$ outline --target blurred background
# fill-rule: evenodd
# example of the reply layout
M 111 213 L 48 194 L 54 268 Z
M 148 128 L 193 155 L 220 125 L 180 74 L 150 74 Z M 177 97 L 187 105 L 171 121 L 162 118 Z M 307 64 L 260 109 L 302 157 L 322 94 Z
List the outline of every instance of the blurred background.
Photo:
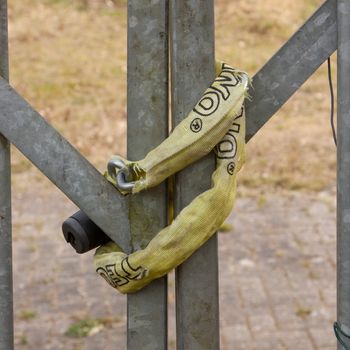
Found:
M 329 119 L 330 101 L 326 64 L 325 63 L 248 144 L 246 165 L 240 174 L 237 206 L 229 219 L 227 232 L 220 232 L 221 337 L 223 349 L 335 349 L 331 323 L 335 320 L 335 197 L 336 157 Z M 111 154 L 126 154 L 126 0 L 9 0 L 10 70 L 11 84 L 54 126 L 102 172 Z M 60 226 L 62 221 L 77 209 L 60 192 L 13 147 L 12 152 L 13 188 L 15 315 L 15 340 L 17 349 L 125 349 L 125 297 L 116 293 L 94 274 L 91 254 L 79 257 L 64 243 Z M 216 0 L 216 56 L 253 76 L 265 62 L 321 4 L 321 0 Z M 170 275 L 170 298 L 169 349 L 175 349 L 173 310 L 174 302 L 174 282 Z M 332 57 L 334 78 L 336 57 Z

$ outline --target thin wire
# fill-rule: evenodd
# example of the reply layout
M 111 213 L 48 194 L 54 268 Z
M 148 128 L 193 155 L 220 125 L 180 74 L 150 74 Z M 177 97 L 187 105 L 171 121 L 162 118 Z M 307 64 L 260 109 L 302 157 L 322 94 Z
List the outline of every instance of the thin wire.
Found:
M 328 73 L 328 77 L 330 93 L 331 101 L 331 106 L 330 119 L 332 131 L 333 139 L 336 147 L 337 145 L 337 137 L 335 128 L 334 117 L 334 94 L 332 78 L 331 69 L 331 60 L 329 56 L 327 60 Z

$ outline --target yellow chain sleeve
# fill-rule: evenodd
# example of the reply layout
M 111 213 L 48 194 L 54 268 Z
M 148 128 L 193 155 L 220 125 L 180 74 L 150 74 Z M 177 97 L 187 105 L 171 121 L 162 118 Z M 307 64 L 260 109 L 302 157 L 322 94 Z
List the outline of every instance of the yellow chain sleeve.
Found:
M 132 170 L 135 182 L 134 193 L 156 185 L 169 176 L 208 153 L 215 147 L 217 165 L 212 177 L 212 187 L 195 198 L 188 206 L 183 209 L 171 224 L 160 231 L 149 243 L 146 248 L 126 255 L 115 243 L 111 242 L 97 249 L 94 258 L 95 270 L 113 287 L 124 293 L 134 292 L 144 287 L 153 280 L 166 274 L 183 262 L 218 230 L 232 210 L 236 193 L 236 177 L 244 162 L 245 132 L 245 116 L 243 104 L 248 88 L 249 78 L 244 72 L 236 70 L 224 63 L 218 62 L 217 67 L 218 75 L 213 83 L 205 92 L 194 108 L 184 120 L 176 127 L 168 138 L 138 162 L 126 162 L 128 167 Z M 108 176 L 109 180 L 115 184 L 115 178 Z

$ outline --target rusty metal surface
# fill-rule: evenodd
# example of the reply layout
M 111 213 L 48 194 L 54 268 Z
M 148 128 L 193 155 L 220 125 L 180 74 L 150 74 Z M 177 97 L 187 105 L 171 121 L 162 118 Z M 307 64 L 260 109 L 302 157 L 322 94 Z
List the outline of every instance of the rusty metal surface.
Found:
M 136 160 L 142 159 L 147 153 L 167 137 L 168 133 L 168 1 L 138 0 L 128 0 L 128 137 L 127 146 L 129 159 Z M 141 291 L 128 295 L 128 329 L 127 346 L 128 350 L 167 350 L 167 276 L 153 282 Z M 163 183 L 155 188 L 131 197 L 129 210 L 130 226 L 133 248 L 136 250 L 146 246 L 149 241 L 167 224 L 167 185 Z

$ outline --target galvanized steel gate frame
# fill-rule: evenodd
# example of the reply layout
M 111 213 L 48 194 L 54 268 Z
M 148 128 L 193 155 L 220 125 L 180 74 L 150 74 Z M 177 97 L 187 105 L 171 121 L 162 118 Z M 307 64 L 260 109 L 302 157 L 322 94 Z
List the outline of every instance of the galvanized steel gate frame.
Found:
M 145 246 L 155 233 L 167 224 L 167 184 L 138 195 L 138 200 L 122 197 L 89 162 L 35 111 L 8 83 L 8 51 L 7 0 L 0 0 L 0 111 L 0 327 L 0 350 L 13 350 L 13 308 L 12 275 L 10 163 L 10 142 L 14 145 L 60 189 L 127 252 Z M 168 136 L 169 122 L 168 108 L 169 66 L 171 71 L 172 127 L 180 122 L 187 114 L 214 77 L 214 0 L 128 0 L 128 159 L 138 159 Z M 269 61 L 262 68 L 254 77 L 254 88 L 251 92 L 253 102 L 247 102 L 247 143 L 259 130 L 337 48 L 338 79 L 337 218 L 337 281 L 338 321 L 347 333 L 350 329 L 350 114 L 350 0 L 327 0 Z M 176 270 L 177 350 L 219 349 L 218 254 L 216 235 Z M 167 350 L 167 277 L 157 280 L 140 292 L 128 296 L 127 350 Z M 178 212 L 197 195 L 209 187 L 211 173 L 214 167 L 214 157 L 210 155 L 175 176 L 175 211 Z

